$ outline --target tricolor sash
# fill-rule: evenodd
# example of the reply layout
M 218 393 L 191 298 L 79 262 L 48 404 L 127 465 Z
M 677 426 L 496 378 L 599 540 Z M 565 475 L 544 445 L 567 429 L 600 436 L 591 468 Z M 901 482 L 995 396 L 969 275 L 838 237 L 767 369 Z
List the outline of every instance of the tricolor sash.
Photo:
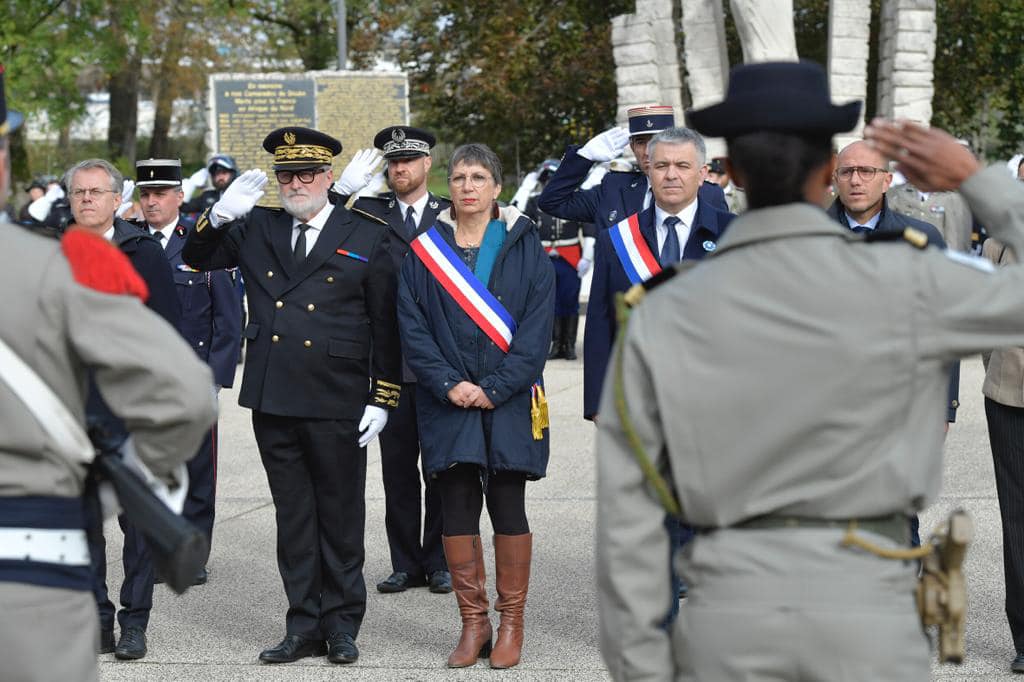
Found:
M 638 214 L 634 214 L 609 228 L 609 235 L 617 256 L 631 283 L 635 285 L 643 282 L 657 274 L 661 271 L 661 266 L 640 232 Z
M 411 241 L 411 249 L 458 305 L 496 345 L 505 352 L 509 351 L 511 342 L 516 330 L 516 323 L 512 316 L 452 249 L 434 226 Z

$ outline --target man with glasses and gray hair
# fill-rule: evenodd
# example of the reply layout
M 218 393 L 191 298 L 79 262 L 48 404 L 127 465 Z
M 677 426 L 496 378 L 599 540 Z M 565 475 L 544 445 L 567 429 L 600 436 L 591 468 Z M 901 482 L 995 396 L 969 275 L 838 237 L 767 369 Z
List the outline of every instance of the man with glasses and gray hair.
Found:
M 386 224 L 370 215 L 327 201 L 333 179 L 332 162 L 343 146 L 333 137 L 309 128 L 283 127 L 267 135 L 262 146 L 272 157 L 282 209 L 255 207 L 268 180 L 262 170 L 244 171 L 199 218 L 181 253 L 186 263 L 202 271 L 239 266 L 246 282 L 250 319 L 244 331 L 247 347 L 239 404 L 252 410 L 254 432 L 276 509 L 278 562 L 289 605 L 284 640 L 259 654 L 264 663 L 283 663 L 326 654 L 332 663 L 353 663 L 359 656 L 355 641 L 365 612 L 364 551 L 366 445 L 381 432 L 401 393 L 401 371 L 396 298 L 397 281 Z

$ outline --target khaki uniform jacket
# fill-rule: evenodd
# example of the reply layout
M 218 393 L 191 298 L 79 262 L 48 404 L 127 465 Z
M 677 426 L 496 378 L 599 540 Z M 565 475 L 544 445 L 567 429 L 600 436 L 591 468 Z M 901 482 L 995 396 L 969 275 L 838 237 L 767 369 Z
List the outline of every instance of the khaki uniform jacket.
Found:
M 995 349 L 985 357 L 986 374 L 982 389 L 985 396 L 1003 405 L 1013 407 L 1024 408 L 1024 347 Z M 988 238 L 983 245 L 982 255 L 999 266 L 1014 264 L 1017 260 L 1009 249 L 996 239 Z
M 0 223 L 0 240 L 9 256 L 0 273 L 0 290 L 5 291 L 6 304 L 0 308 L 0 335 L 13 351 L 39 374 L 81 424 L 84 420 L 84 405 L 87 393 L 87 371 L 94 368 L 96 381 L 112 411 L 124 419 L 141 459 L 159 476 L 167 478 L 172 469 L 192 456 L 217 414 L 210 371 L 181 338 L 175 329 L 133 297 L 102 294 L 76 284 L 57 241 L 36 236 L 18 226 Z M 0 497 L 37 496 L 75 497 L 82 493 L 86 468 L 65 461 L 25 405 L 0 380 Z
M 643 447 L 674 484 L 686 522 L 700 528 L 725 528 L 766 513 L 842 519 L 920 510 L 936 498 L 941 484 L 945 389 L 954 360 L 995 347 L 1024 345 L 1024 267 L 982 268 L 961 255 L 913 247 L 902 241 L 867 243 L 810 204 L 793 204 L 748 211 L 732 222 L 713 255 L 648 294 L 630 319 L 624 345 L 625 399 Z M 669 635 L 661 627 L 669 578 L 669 540 L 663 526 L 664 513 L 629 449 L 614 404 L 612 375 L 605 385 L 597 443 L 598 476 L 597 563 L 603 653 L 614 679 L 669 679 L 674 675 Z M 978 218 L 1006 243 L 1024 249 L 1024 189 L 1000 168 L 990 168 L 967 180 L 961 190 Z
M 941 192 L 931 193 L 926 200 L 922 200 L 919 191 L 908 183 L 890 189 L 886 194 L 890 209 L 934 225 L 941 233 L 949 248 L 965 253 L 970 251 L 972 244 L 973 219 L 971 211 L 964 198 L 958 192 Z

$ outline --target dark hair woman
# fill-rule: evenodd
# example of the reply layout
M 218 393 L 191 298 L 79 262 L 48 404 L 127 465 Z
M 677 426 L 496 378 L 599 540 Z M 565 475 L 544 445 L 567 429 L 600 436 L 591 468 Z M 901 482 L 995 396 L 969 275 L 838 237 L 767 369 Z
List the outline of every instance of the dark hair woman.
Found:
M 437 479 L 442 502 L 443 544 L 462 620 L 462 635 L 448 662 L 449 667 L 468 667 L 490 652 L 491 668 L 506 668 L 518 664 L 523 640 L 523 620 L 533 541 L 525 511 L 525 481 L 544 477 L 548 458 L 547 417 L 541 375 L 546 360 L 553 319 L 554 271 L 533 223 L 513 207 L 498 208 L 502 164 L 492 150 L 481 144 L 466 144 L 455 150 L 448 167 L 452 206 L 431 229 L 417 237 L 403 265 L 399 285 L 399 314 L 404 357 L 417 378 L 415 398 L 424 470 Z M 479 523 L 485 497 L 494 533 L 497 603 L 501 618 L 493 652 Z

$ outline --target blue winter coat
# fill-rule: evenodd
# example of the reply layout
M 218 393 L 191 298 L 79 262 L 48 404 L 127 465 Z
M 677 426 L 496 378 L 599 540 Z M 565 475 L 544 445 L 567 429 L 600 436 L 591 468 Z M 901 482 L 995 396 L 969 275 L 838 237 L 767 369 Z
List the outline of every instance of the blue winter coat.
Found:
M 545 475 L 549 452 L 548 430 L 541 440 L 533 440 L 531 424 L 531 385 L 541 380 L 550 342 L 553 321 L 554 269 L 543 249 L 534 223 L 513 207 L 501 209 L 507 232 L 487 286 L 516 321 L 517 330 L 506 354 L 481 331 L 413 252 L 404 259 L 399 284 L 399 321 L 404 358 L 416 376 L 416 406 L 424 471 L 432 476 L 458 463 L 473 463 L 492 471 L 518 471 L 535 480 Z M 466 409 L 450 404 L 446 393 L 464 379 L 481 387 L 495 406 L 495 410 Z M 444 239 L 456 249 L 453 226 L 444 213 L 435 225 Z

